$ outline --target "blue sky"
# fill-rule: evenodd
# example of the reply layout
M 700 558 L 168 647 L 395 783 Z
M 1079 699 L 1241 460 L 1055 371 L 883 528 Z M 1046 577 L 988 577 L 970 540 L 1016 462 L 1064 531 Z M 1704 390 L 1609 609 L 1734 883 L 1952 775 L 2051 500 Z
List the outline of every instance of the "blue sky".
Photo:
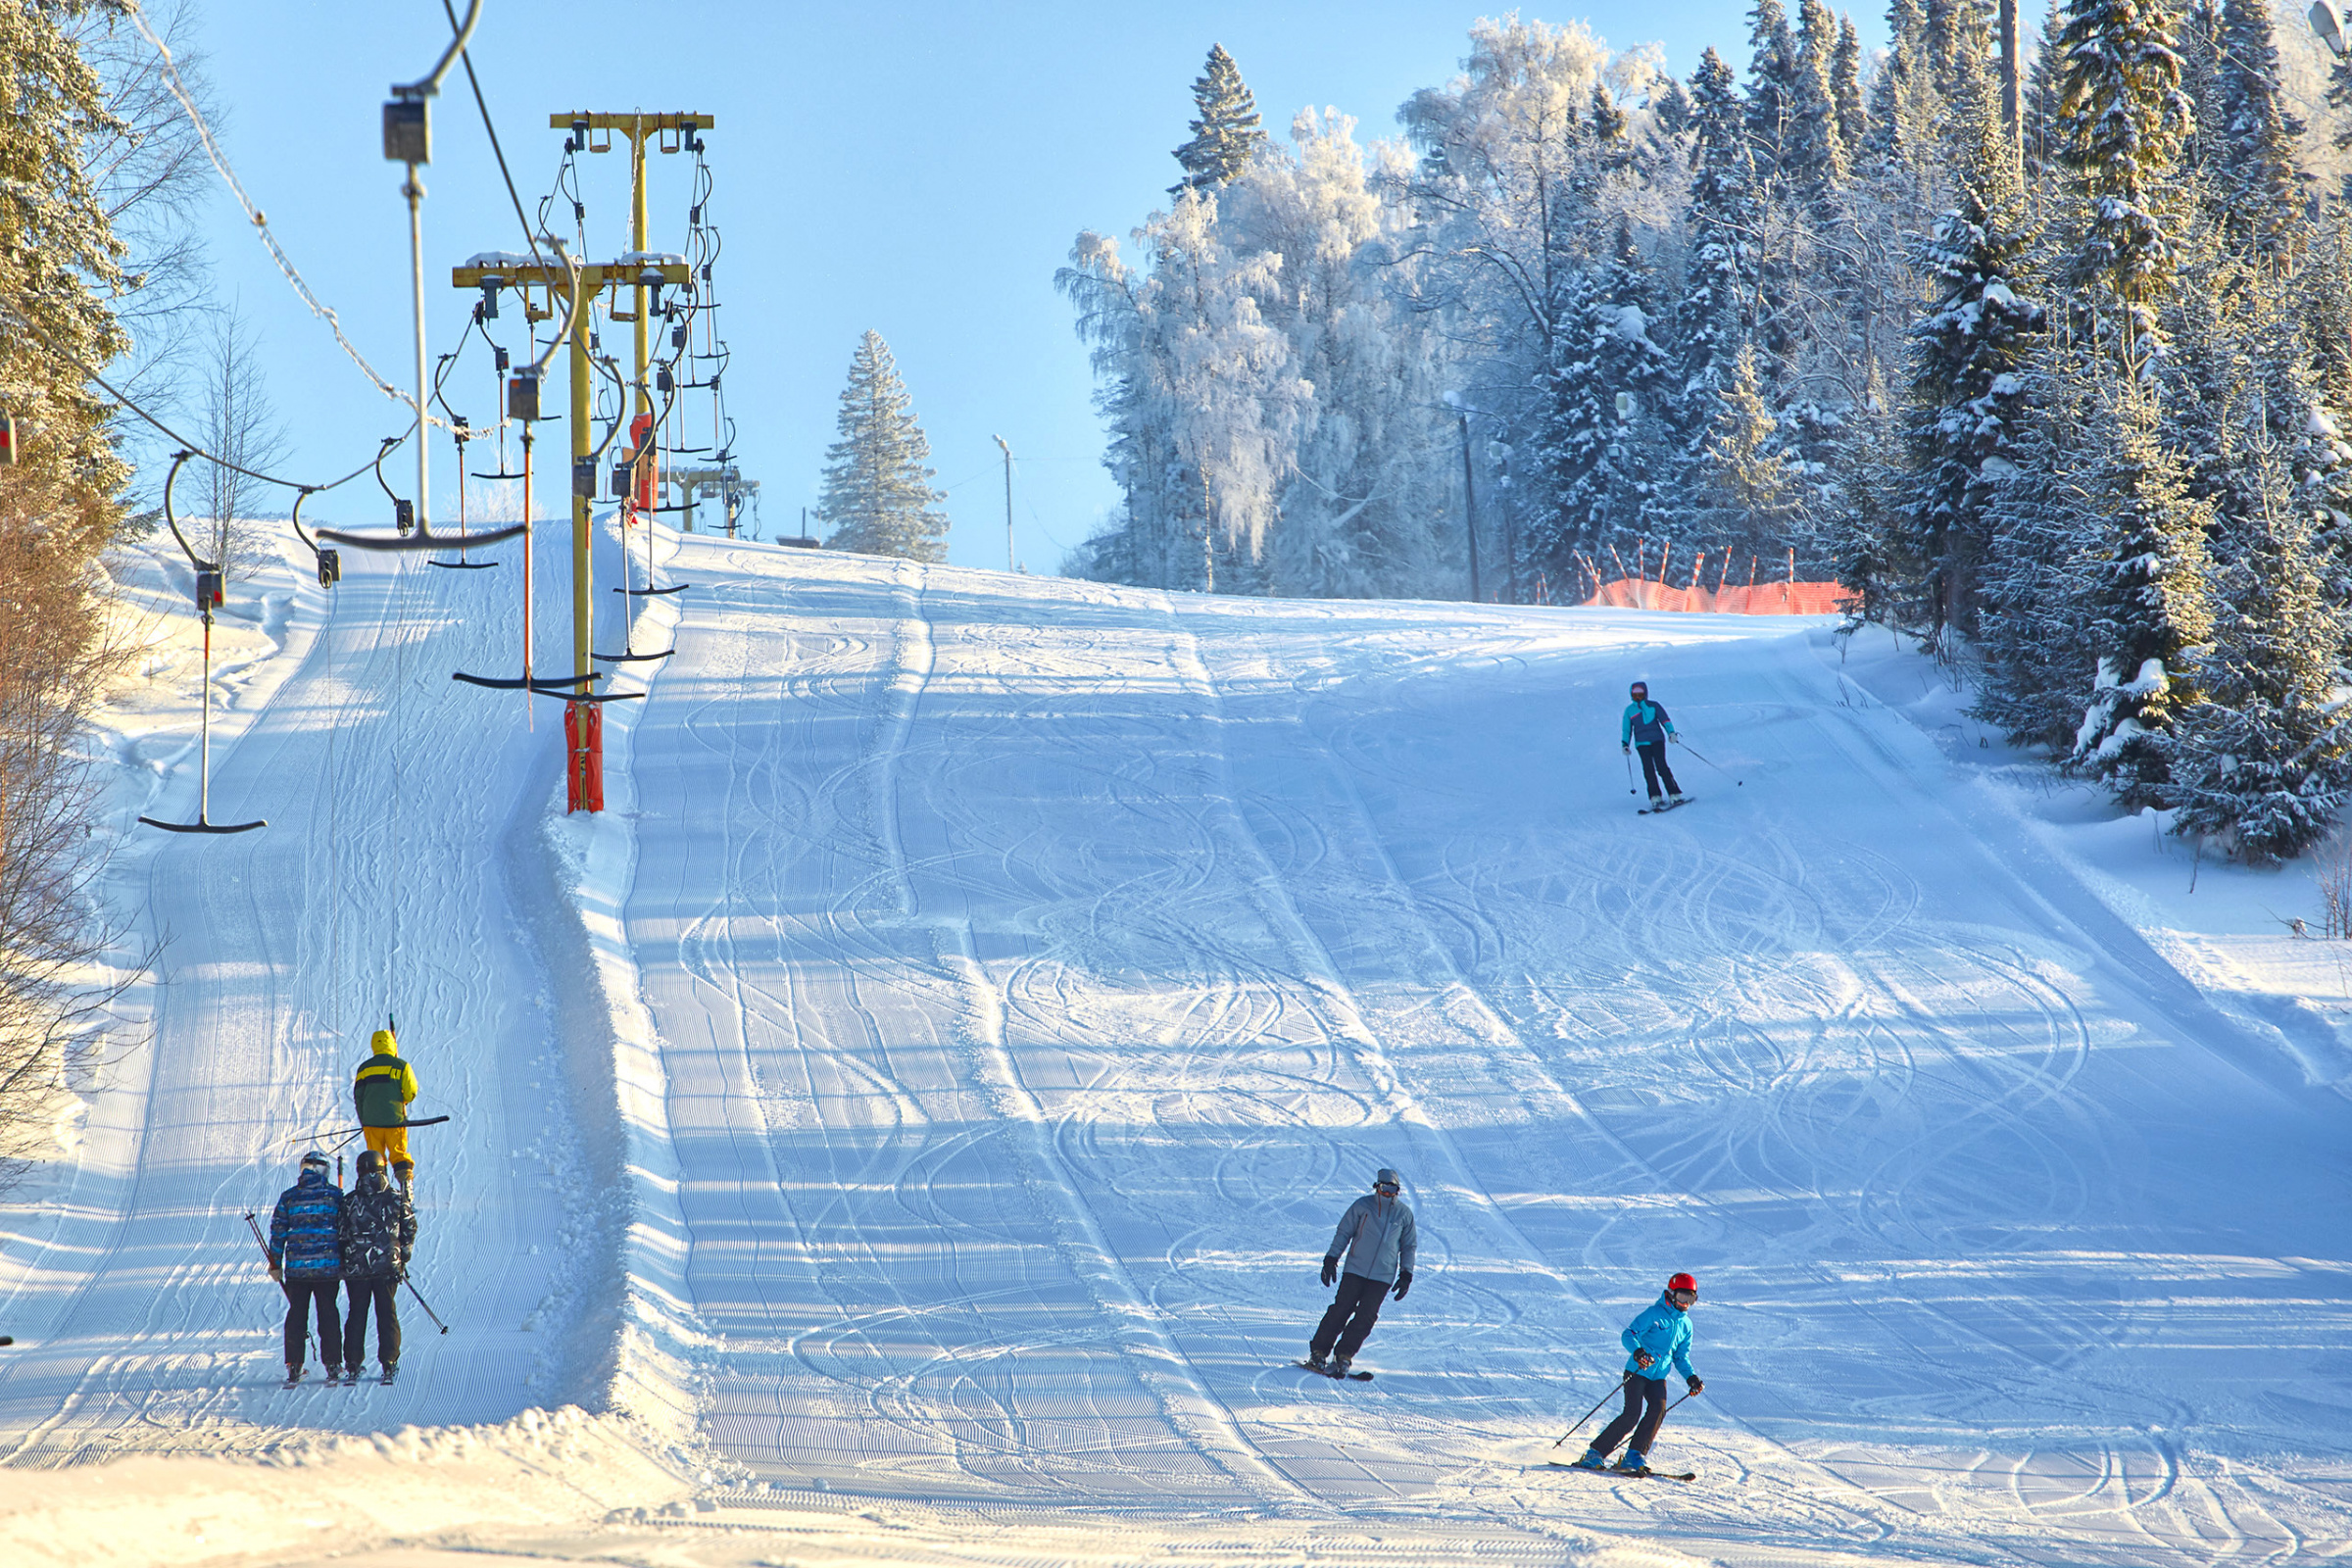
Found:
M 1212 41 L 1234 53 L 1273 131 L 1310 103 L 1354 115 L 1363 140 L 1393 133 L 1396 105 L 1455 73 L 1477 8 L 1386 0 L 1245 5 L 634 5 L 489 0 L 471 52 L 526 206 L 552 181 L 562 137 L 546 125 L 554 110 L 700 110 L 718 119 L 707 139 L 716 181 L 710 215 L 723 230 L 722 327 L 735 353 L 728 385 L 744 470 L 762 481 L 765 532 L 797 531 L 801 506 L 813 506 L 837 396 L 858 335 L 870 325 L 892 344 L 950 495 L 952 561 L 1002 568 L 1006 558 L 998 433 L 1014 447 L 1016 550 L 1031 571 L 1051 571 L 1112 501 L 1085 356 L 1051 279 L 1082 226 L 1124 234 L 1162 199 L 1193 109 L 1189 89 Z M 422 74 L 447 35 L 437 0 L 327 5 L 290 0 L 211 0 L 198 32 L 224 106 L 229 158 L 296 263 L 376 367 L 405 384 L 410 326 L 401 170 L 381 160 L 377 116 L 390 83 Z M 343 472 L 404 423 L 296 301 L 223 193 L 210 224 L 217 280 L 256 326 L 300 471 Z M 462 74 L 437 105 L 424 226 L 432 352 L 456 343 L 469 299 L 447 287 L 449 267 L 479 249 L 521 247 Z M 1666 0 L 1572 10 L 1617 47 L 1657 38 L 1684 75 L 1708 43 L 1744 65 L 1744 6 Z M 626 160 L 588 159 L 591 249 L 625 249 Z M 681 243 L 687 159 L 655 160 L 655 248 Z M 487 361 L 472 360 L 453 375 L 454 405 L 480 423 L 494 416 Z M 310 510 L 346 522 L 383 522 L 380 493 L 353 486 Z M 452 510 L 445 450 L 434 456 L 436 517 Z M 1854 18 L 1871 44 L 1885 32 L 1877 11 Z

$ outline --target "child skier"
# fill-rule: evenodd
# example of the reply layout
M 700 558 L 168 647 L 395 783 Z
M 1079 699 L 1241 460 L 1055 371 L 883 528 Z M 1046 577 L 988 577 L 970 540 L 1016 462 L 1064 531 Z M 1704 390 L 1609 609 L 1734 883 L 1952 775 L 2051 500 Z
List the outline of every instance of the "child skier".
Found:
M 1400 1199 L 1400 1176 L 1392 1168 L 1377 1170 L 1372 1193 L 1356 1199 L 1342 1215 L 1322 1263 L 1321 1282 L 1327 1288 L 1339 1280 L 1338 1293 L 1313 1334 L 1307 1367 L 1335 1378 L 1347 1376 L 1352 1359 L 1375 1325 L 1383 1301 L 1393 1287 L 1395 1298 L 1402 1299 L 1411 1286 L 1417 1249 L 1416 1223 L 1411 1209 Z M 1341 1277 L 1341 1252 L 1347 1251 L 1346 1272 Z
M 1653 1444 L 1667 1406 L 1664 1366 L 1668 1363 L 1687 1380 L 1690 1396 L 1703 1392 L 1703 1381 L 1692 1372 L 1687 1355 L 1692 1339 L 1687 1310 L 1697 1298 L 1695 1279 L 1689 1272 L 1673 1273 L 1660 1299 L 1643 1310 L 1622 1333 L 1621 1339 L 1630 1355 L 1624 1382 L 1625 1406 L 1575 1463 L 1575 1467 L 1599 1471 L 1606 1465 L 1608 1453 L 1631 1433 L 1634 1440 L 1615 1469 L 1628 1474 L 1647 1474 L 1647 1452 Z
M 1621 719 L 1621 748 L 1630 754 L 1638 749 L 1652 810 L 1665 807 L 1667 795 L 1676 807 L 1687 801 L 1667 763 L 1665 756 L 1667 737 L 1681 740 L 1663 707 L 1649 701 L 1646 682 L 1635 680 L 1630 689 L 1630 701 Z

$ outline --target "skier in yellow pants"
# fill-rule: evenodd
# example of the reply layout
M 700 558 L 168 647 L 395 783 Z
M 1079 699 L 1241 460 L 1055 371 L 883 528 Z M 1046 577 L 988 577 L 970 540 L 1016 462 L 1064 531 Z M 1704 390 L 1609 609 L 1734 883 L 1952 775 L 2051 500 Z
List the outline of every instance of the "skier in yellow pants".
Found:
M 376 1152 L 405 1186 L 411 1179 L 415 1168 L 406 1145 L 407 1109 L 419 1091 L 413 1069 L 397 1054 L 396 1040 L 390 1029 L 378 1029 L 371 1035 L 371 1056 L 357 1069 L 353 1090 L 354 1102 L 368 1149 Z

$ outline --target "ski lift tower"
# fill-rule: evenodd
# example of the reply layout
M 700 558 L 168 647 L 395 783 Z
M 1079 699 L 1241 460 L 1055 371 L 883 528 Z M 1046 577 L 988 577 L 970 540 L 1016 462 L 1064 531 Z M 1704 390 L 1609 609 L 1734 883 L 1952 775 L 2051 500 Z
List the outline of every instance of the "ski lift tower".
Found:
M 730 539 L 736 536 L 739 517 L 745 501 L 760 491 L 760 481 L 743 478 L 738 467 L 731 463 L 717 466 L 672 468 L 662 477 L 677 486 L 681 501 L 676 509 L 684 513 L 684 531 L 693 532 L 697 500 L 714 499 L 724 503 L 724 527 Z
M 610 263 L 565 266 L 560 258 L 544 261 L 506 253 L 481 253 L 452 270 L 453 286 L 493 296 L 502 288 L 549 290 L 563 290 L 570 300 L 569 365 L 569 408 L 572 465 L 571 500 L 573 675 L 576 684 L 587 685 L 596 672 L 590 655 L 592 610 L 591 516 L 597 486 L 593 440 L 593 377 L 586 312 L 606 289 L 631 288 L 641 302 L 663 286 L 685 286 L 690 272 L 683 257 L 632 251 Z M 581 800 L 601 801 L 601 722 L 575 703 L 566 711 L 566 733 L 590 736 L 585 758 L 573 759 L 575 808 Z M 595 775 L 593 792 L 582 788 L 582 766 Z M 527 306 L 527 310 L 538 319 L 547 314 Z

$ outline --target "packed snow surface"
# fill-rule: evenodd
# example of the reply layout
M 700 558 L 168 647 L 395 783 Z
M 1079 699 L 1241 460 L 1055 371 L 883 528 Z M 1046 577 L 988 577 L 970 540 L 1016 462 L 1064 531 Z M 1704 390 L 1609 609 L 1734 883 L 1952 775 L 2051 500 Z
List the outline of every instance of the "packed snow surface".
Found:
M 1838 644 L 1819 619 L 1205 599 L 661 534 L 661 575 L 690 590 L 641 608 L 616 688 L 604 816 L 563 819 L 558 703 L 452 684 L 449 671 L 516 672 L 517 577 L 348 553 L 334 598 L 288 570 L 243 585 L 236 659 L 216 670 L 214 818 L 271 821 L 240 839 L 124 838 L 112 886 L 155 975 L 73 1142 L 1 1211 L 0 1543 L 75 1562 L 76 1518 L 186 1519 L 185 1496 L 294 1496 L 178 1560 L 307 1561 L 348 1496 L 407 1464 L 474 1498 L 354 1523 L 333 1549 L 504 1528 L 541 1557 L 654 1550 L 675 1560 L 2273 1563 L 2352 1552 L 2352 1253 L 2338 951 L 2267 922 L 2317 913 L 2308 870 L 2263 878 L 2163 851 L 2149 823 L 2052 807 L 1911 655 Z M 314 1136 L 348 1125 L 347 1077 L 387 1009 L 423 1083 L 418 1269 L 446 1337 L 409 1300 L 399 1386 L 279 1390 L 279 1312 L 250 1234 Z M 1654 1456 L 1690 1486 L 1561 1474 L 1552 1442 L 1619 1377 L 1618 1331 L 1678 1268 L 1700 1278 L 1693 1358 L 1707 1392 L 1674 1411 Z M 1401 1168 L 1420 1220 L 1420 1269 L 1343 1386 L 1298 1370 L 1332 1222 L 1381 1164 Z M 147 563 L 163 650 L 113 716 L 128 814 L 193 815 L 193 673 L 170 566 Z M 1693 747 L 1673 754 L 1692 808 L 1638 819 L 1616 724 L 1629 678 L 1644 677 Z M 109 1505 L 35 1473 L 122 1457 Z M 598 647 L 623 640 L 607 542 Z M 558 667 L 566 629 L 541 624 L 540 666 Z

